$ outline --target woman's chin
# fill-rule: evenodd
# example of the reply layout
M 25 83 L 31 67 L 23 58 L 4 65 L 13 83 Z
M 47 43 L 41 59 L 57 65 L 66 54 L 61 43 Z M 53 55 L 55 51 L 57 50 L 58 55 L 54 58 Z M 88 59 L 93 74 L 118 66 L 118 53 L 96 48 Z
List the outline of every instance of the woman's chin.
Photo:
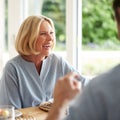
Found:
M 45 55 L 48 56 L 51 54 L 51 51 L 48 52 L 47 51 Z

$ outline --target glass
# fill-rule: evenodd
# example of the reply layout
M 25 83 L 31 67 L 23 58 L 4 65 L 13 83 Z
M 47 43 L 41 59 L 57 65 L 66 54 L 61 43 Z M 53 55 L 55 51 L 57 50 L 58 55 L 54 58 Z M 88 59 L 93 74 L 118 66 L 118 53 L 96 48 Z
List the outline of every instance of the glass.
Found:
M 0 107 L 0 120 L 15 120 L 15 112 L 13 111 L 15 111 L 13 106 L 9 105 L 3 105 L 1 106 Z

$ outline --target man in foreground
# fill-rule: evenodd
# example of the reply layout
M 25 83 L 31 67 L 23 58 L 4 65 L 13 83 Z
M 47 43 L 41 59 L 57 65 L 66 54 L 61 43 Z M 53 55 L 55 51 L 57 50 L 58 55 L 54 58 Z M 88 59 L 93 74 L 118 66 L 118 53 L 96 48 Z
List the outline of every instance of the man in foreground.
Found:
M 77 80 L 77 75 L 76 73 L 72 73 L 67 75 L 59 80 L 56 85 L 54 92 L 54 101 L 52 109 L 50 111 L 46 120 L 61 120 L 64 115 L 64 112 L 66 108 L 69 104 L 72 99 L 79 93 L 79 94 L 76 98 L 71 104 L 70 114 L 63 119 L 66 120 L 120 120 L 120 64 L 117 66 L 105 73 L 100 75 L 101 76 L 96 77 L 91 81 L 88 84 L 84 89 L 82 92 L 81 91 L 80 93 L 79 86 Z M 118 32 L 120 38 L 120 0 L 113 0 L 113 9 L 114 11 L 117 24 Z

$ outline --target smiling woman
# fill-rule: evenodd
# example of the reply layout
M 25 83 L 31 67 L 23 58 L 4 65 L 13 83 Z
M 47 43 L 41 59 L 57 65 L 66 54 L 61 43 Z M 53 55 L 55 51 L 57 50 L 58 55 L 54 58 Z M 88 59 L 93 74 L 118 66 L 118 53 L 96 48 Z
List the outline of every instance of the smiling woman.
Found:
M 41 49 L 42 50 L 43 45 L 47 43 L 51 44 L 52 44 L 52 49 L 56 40 L 55 39 L 55 30 L 52 20 L 44 16 L 38 17 L 40 16 L 29 16 L 23 23 L 21 26 L 16 39 L 16 50 L 17 50 L 19 54 L 24 55 L 30 55 L 31 53 L 36 55 L 40 53 L 40 51 L 42 55 Z M 24 33 L 24 34 L 21 33 L 25 32 Z M 51 34 L 50 35 L 50 36 L 47 35 Z M 46 41 L 47 39 L 47 42 Z
M 35 16 L 30 16 L 25 19 L 21 25 L 18 32 L 16 39 L 16 49 L 19 55 L 18 55 L 11 59 L 6 63 L 0 83 L 0 96 L 1 94 L 0 104 L 10 104 L 14 106 L 16 108 L 22 108 L 34 106 L 38 105 L 41 103 L 53 98 L 53 90 L 56 82 L 59 78 L 64 76 L 65 75 L 70 72 L 78 72 L 74 67 L 70 65 L 67 61 L 60 56 L 57 55 L 53 53 L 52 52 L 56 40 L 55 33 L 54 25 L 53 21 L 49 18 L 43 15 L 37 16 L 33 15 Z M 79 73 L 80 77 L 80 81 L 84 84 L 85 80 Z
M 69 2 L 69 0 L 43 0 L 18 0 L 16 3 L 16 0 L 1 0 L 0 3 L 0 9 L 2 14 L 0 14 L 1 17 L 0 22 L 0 26 L 3 26 L 0 33 L 1 33 L 0 37 L 1 39 L 0 56 L 1 54 L 0 63 L 0 73 L 1 73 L 6 62 L 7 61 L 13 57 L 17 55 L 17 53 L 14 46 L 16 35 L 17 32 L 22 21 L 26 18 L 31 15 L 38 15 L 42 14 L 47 16 L 53 20 L 55 25 L 56 31 L 56 45 L 54 49 L 56 54 L 56 52 L 61 55 L 65 58 L 77 69 L 79 65 L 80 72 L 81 68 L 81 64 L 76 62 L 81 62 L 81 58 L 80 60 L 78 56 L 77 58 L 78 51 L 80 54 L 81 50 L 81 19 L 81 1 L 77 0 L 71 0 L 71 2 Z M 6 53 L 8 57 L 6 59 Z M 49 3 L 50 4 L 45 4 L 45 3 Z M 65 55 L 63 55 L 64 51 Z

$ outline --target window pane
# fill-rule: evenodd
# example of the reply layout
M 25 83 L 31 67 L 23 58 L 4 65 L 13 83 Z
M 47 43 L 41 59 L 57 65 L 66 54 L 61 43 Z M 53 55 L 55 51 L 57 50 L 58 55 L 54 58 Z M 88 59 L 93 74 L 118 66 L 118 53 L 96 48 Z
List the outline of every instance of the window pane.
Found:
M 56 47 L 55 49 L 59 51 L 65 50 L 65 42 L 66 38 L 65 31 L 66 31 L 65 24 L 65 0 L 51 0 L 53 1 L 49 0 L 47 0 L 43 3 L 42 10 L 42 14 L 47 16 L 51 18 L 53 21 L 55 25 L 56 31 Z

